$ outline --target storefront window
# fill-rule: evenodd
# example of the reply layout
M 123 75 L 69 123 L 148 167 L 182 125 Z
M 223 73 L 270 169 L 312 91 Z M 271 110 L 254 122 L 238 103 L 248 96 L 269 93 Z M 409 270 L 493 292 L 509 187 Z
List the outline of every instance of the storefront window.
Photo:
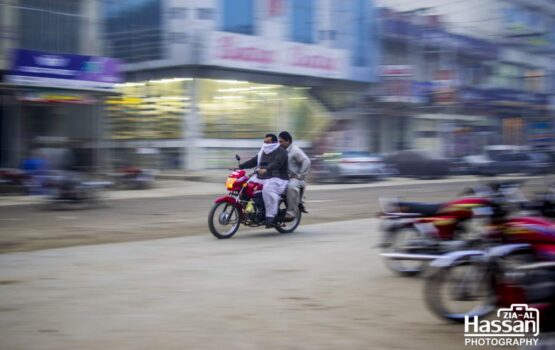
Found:
M 259 139 L 265 134 L 271 132 L 276 133 L 282 130 L 290 130 L 296 139 L 310 140 L 325 127 L 329 119 L 326 113 L 315 101 L 311 100 L 308 94 L 308 88 L 289 87 L 277 85 L 259 84 L 241 81 L 200 80 L 198 104 L 202 119 L 205 139 Z
M 113 139 L 118 140 L 151 139 L 183 139 L 183 125 L 184 115 L 190 110 L 190 100 L 188 89 L 192 79 L 172 79 L 153 81 L 142 83 L 130 83 L 118 85 L 117 90 L 123 95 L 108 99 L 107 103 L 110 120 L 110 134 Z
M 245 81 L 200 79 L 196 81 L 197 87 L 197 103 L 202 139 L 261 139 L 265 133 L 277 133 L 283 130 L 290 130 L 296 139 L 311 141 L 326 128 L 330 120 L 326 111 L 310 93 L 310 88 L 251 83 Z M 192 79 L 168 79 L 156 81 L 121 84 L 117 88 L 122 95 L 107 100 L 110 122 L 110 134 L 113 140 L 130 140 L 183 139 L 184 133 L 185 117 L 191 110 Z M 341 96 L 336 96 L 339 102 Z

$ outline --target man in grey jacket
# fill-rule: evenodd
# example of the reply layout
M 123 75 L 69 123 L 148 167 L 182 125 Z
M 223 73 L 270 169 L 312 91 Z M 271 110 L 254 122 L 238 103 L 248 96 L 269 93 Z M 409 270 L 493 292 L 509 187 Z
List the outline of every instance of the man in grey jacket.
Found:
M 292 144 L 293 143 L 293 139 L 290 133 L 286 131 L 282 131 L 279 135 L 279 142 L 282 148 L 288 151 L 288 164 L 289 182 L 287 188 L 287 210 L 285 218 L 285 221 L 292 221 L 296 216 L 299 209 L 299 204 L 302 199 L 301 194 L 306 185 L 305 180 L 310 170 L 311 161 L 307 155 L 297 146 Z
M 288 181 L 288 165 L 287 152 L 279 146 L 276 134 L 267 134 L 264 139 L 264 143 L 259 153 L 249 160 L 239 165 L 240 169 L 252 168 L 259 166 L 256 182 L 264 184 L 262 192 L 265 207 L 266 217 L 266 227 L 268 228 L 275 225 L 275 217 L 278 212 L 278 208 L 281 194 L 286 190 Z

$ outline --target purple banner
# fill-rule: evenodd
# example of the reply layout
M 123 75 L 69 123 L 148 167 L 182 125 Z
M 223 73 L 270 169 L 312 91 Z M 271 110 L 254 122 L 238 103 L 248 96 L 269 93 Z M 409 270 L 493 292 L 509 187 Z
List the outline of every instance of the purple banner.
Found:
M 12 54 L 11 66 L 8 75 L 8 80 L 14 83 L 37 85 L 46 85 L 52 87 L 98 89 L 104 90 L 112 88 L 113 84 L 123 82 L 119 60 L 111 58 L 78 55 L 58 54 L 36 51 L 20 49 L 15 49 Z

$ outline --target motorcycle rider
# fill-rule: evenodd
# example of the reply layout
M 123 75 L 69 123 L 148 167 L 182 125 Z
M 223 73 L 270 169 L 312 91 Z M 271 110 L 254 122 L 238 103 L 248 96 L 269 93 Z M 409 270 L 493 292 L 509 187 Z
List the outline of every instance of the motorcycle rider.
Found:
M 283 149 L 287 150 L 288 156 L 288 166 L 289 182 L 287 188 L 287 210 L 285 218 L 285 221 L 292 221 L 297 216 L 297 212 L 299 209 L 299 203 L 302 201 L 301 194 L 306 187 L 305 180 L 310 170 L 311 162 L 309 158 L 298 146 L 294 145 L 292 135 L 286 131 L 282 131 L 279 135 L 279 143 Z
M 275 225 L 275 216 L 277 215 L 279 202 L 281 194 L 286 190 L 288 181 L 288 166 L 287 151 L 280 147 L 276 134 L 265 134 L 264 143 L 258 154 L 249 160 L 239 165 L 239 169 L 244 169 L 253 168 L 259 165 L 259 168 L 256 182 L 262 183 L 264 186 L 262 192 L 266 215 L 266 229 Z

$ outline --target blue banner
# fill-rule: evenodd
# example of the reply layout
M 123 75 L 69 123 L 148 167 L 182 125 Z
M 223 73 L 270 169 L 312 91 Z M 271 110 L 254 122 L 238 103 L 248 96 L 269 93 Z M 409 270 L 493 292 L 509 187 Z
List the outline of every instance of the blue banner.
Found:
M 72 88 L 98 89 L 102 90 L 111 89 L 115 83 L 119 83 L 123 81 L 122 75 L 120 71 L 120 64 L 118 60 L 111 58 L 78 55 L 60 54 L 29 50 L 19 49 L 15 49 L 12 53 L 11 66 L 6 78 L 10 82 L 25 85 L 38 85 L 51 87 Z

